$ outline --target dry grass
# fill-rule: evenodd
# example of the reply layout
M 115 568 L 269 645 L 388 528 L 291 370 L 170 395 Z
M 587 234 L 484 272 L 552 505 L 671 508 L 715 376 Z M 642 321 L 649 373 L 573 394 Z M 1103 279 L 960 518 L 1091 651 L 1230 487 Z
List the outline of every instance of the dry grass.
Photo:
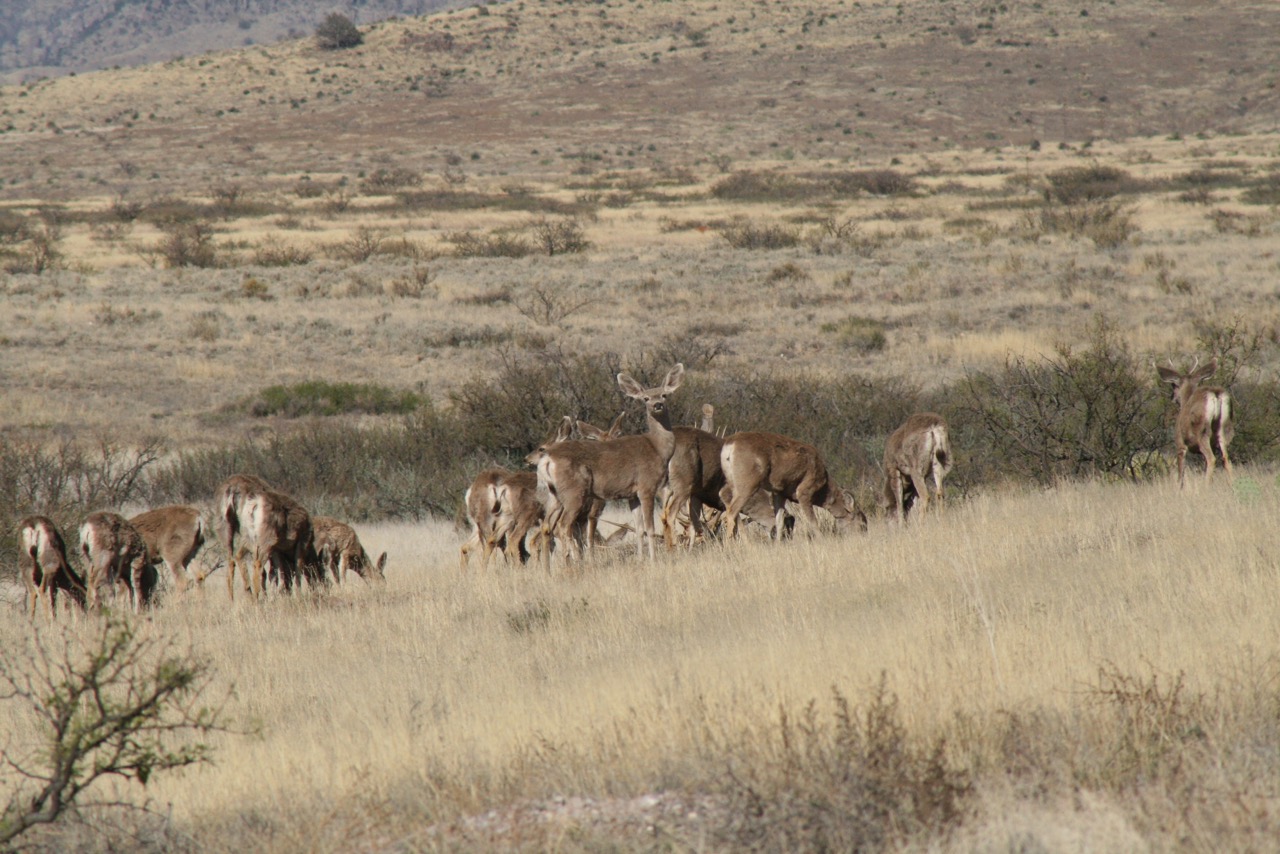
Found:
M 1258 772 L 1233 751 L 1251 740 L 1259 696 L 1273 700 L 1274 643 L 1280 600 L 1269 593 L 1278 567 L 1267 548 L 1280 494 L 1262 472 L 1244 472 L 1233 491 L 1224 481 L 1181 494 L 1167 482 L 1143 487 L 1091 484 L 978 498 L 948 507 L 916 529 L 877 526 L 865 537 L 774 545 L 750 542 L 663 557 L 655 566 L 615 559 L 571 574 L 502 568 L 461 576 L 456 569 L 457 536 L 448 526 L 376 526 L 360 532 L 371 550 L 392 553 L 385 592 L 356 584 L 326 596 L 228 606 L 217 575 L 200 594 L 158 610 L 149 621 L 156 631 L 189 638 L 236 694 L 230 709 L 239 721 L 261 723 L 261 736 L 221 738 L 216 766 L 152 784 L 146 794 L 174 806 L 175 821 L 196 833 L 204 851 L 250 845 L 269 850 L 426 844 L 423 826 L 523 800 L 570 794 L 602 799 L 659 791 L 722 792 L 731 763 L 766 763 L 780 706 L 797 714 L 812 699 L 824 707 L 833 687 L 860 706 L 881 676 L 900 701 L 901 721 L 913 743 L 946 736 L 954 762 L 972 771 L 981 798 L 962 838 L 998 848 L 1025 834 L 1054 850 L 1061 833 L 1091 849 L 1138 838 L 1157 849 L 1218 850 L 1248 848 L 1253 830 L 1243 825 L 1212 846 L 1201 823 L 1226 819 L 1228 807 L 1173 814 L 1178 796 L 1157 773 L 1134 792 L 1116 784 L 1107 757 L 1125 737 L 1107 704 L 1105 671 L 1166 691 L 1180 678 L 1194 725 L 1207 728 L 1205 744 L 1168 733 L 1190 787 L 1227 786 L 1248 804 L 1262 795 L 1242 774 Z M 1010 717 L 1042 728 L 1032 770 L 1011 772 Z M 1023 823 L 1001 818 L 1022 809 L 1028 775 L 1049 785 Z M 1066 806 L 1073 785 L 1061 770 L 1075 769 L 1090 805 L 1081 812 Z M 718 833 L 714 811 L 703 830 Z

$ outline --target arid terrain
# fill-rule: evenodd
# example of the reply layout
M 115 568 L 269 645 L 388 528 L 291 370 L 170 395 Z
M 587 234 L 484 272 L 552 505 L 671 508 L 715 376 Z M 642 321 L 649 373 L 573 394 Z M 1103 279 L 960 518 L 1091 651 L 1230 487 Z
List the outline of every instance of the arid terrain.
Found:
M 1259 850 L 1274 840 L 1277 566 L 1273 542 L 1280 393 L 1280 109 L 1274 4 L 1110 1 L 1103 4 L 521 1 L 372 24 L 359 48 L 323 51 L 309 38 L 0 88 L 0 475 L 48 491 L 17 457 L 102 444 L 107 481 L 133 449 L 184 462 L 188 486 L 227 475 L 251 448 L 284 470 L 318 436 L 307 499 L 351 512 L 370 551 L 391 553 L 385 590 L 363 584 L 229 606 L 221 573 L 137 623 L 147 637 L 178 638 L 209 664 L 234 730 L 212 736 L 215 764 L 110 793 L 160 810 L 127 818 L 97 842 L 76 826 L 54 830 L 48 845 L 153 850 L 902 850 Z M 659 373 L 679 358 L 689 374 L 671 409 L 688 424 L 711 389 L 725 430 L 788 428 L 821 448 L 872 518 L 866 535 L 707 546 L 645 563 L 617 552 L 580 567 L 457 569 L 463 471 L 518 461 L 564 413 L 606 425 L 623 405 L 612 372 Z M 1059 388 L 990 388 L 1020 365 L 1048 365 L 1084 390 L 1108 385 L 1069 359 L 1117 348 L 1159 410 L 1119 460 L 1001 471 L 1020 449 L 981 443 L 1003 428 L 1011 446 L 1036 440 L 973 414 L 959 428 L 952 495 L 937 514 L 901 529 L 874 504 L 888 415 L 858 411 L 895 394 L 948 411 L 961 389 L 1044 402 Z M 1236 478 L 1203 484 L 1198 459 L 1182 492 L 1169 476 L 1171 405 L 1151 366 L 1218 356 L 1239 403 Z M 474 430 L 452 437 L 447 488 L 408 463 L 371 476 L 396 501 L 345 500 L 335 473 L 358 454 L 336 440 L 373 435 L 391 458 L 403 423 Z M 498 386 L 517 367 L 579 360 L 601 374 L 565 398 L 608 402 L 574 412 L 515 411 L 538 390 Z M 297 418 L 303 386 L 342 383 L 413 401 L 417 414 L 355 406 Z M 1 648 L 27 650 L 18 589 L 7 585 Z M 31 719 L 0 704 L 10 755 L 37 742 Z M 837 413 L 822 395 L 840 383 L 869 390 Z M 212 501 L 167 482 L 127 493 Z M 475 428 L 486 388 L 496 399 L 491 432 Z M 1123 416 L 1081 405 L 1084 425 Z M 13 519 L 43 509 L 9 498 Z

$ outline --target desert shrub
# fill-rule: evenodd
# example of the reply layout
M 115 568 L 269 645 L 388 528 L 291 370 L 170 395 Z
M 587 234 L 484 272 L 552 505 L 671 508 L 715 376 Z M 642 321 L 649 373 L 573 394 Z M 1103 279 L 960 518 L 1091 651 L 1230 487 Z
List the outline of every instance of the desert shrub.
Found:
M 444 239 L 453 246 L 453 252 L 458 257 L 501 257 L 516 258 L 525 257 L 535 250 L 528 240 L 521 235 L 502 232 L 491 232 L 487 234 L 481 234 L 471 231 L 448 233 Z
M 316 29 L 315 34 L 316 43 L 320 48 L 328 50 L 346 49 L 358 46 L 363 43 L 363 37 L 356 25 L 347 17 L 341 13 L 333 12 L 326 16 Z
M 1280 205 L 1280 172 L 1273 171 L 1258 179 L 1241 194 L 1241 201 L 1248 204 L 1273 206 Z
M 213 227 L 205 221 L 173 221 L 161 226 L 163 237 L 145 252 L 147 257 L 157 259 L 167 268 L 193 267 L 204 268 L 216 267 L 218 263 L 218 251 L 213 239 Z
M 74 529 L 87 513 L 106 507 L 116 507 L 138 500 L 144 491 L 147 474 L 165 451 L 159 439 L 144 438 L 135 449 L 104 440 L 92 445 L 68 441 L 47 445 L 0 440 L 0 568 L 0 572 L 10 572 L 17 563 L 17 523 L 26 515 L 39 514 L 50 516 L 64 533 Z
M 423 404 L 423 398 L 414 392 L 393 390 L 376 384 L 314 380 L 288 385 L 274 385 L 263 389 L 256 395 L 240 403 L 237 407 L 255 416 L 283 416 L 293 418 L 308 416 L 329 416 L 355 413 L 370 414 L 409 413 Z
M 759 224 L 748 221 L 737 221 L 722 228 L 717 231 L 730 247 L 737 249 L 774 249 L 795 247 L 801 242 L 802 236 L 800 229 L 793 226 L 776 223 Z
M 970 371 L 954 390 L 953 443 L 987 449 L 983 457 L 974 461 L 976 480 L 1030 480 L 1048 485 L 1062 478 L 1078 478 L 1102 475 L 1137 479 L 1150 473 L 1148 462 L 1166 443 L 1165 398 L 1153 385 L 1154 372 L 1135 358 L 1119 338 L 1114 327 L 1104 319 L 1095 324 L 1088 346 L 1078 351 L 1064 345 L 1055 354 L 1032 361 L 1020 356 L 1009 356 L 1000 372 Z
M 1236 234 L 1252 237 L 1256 237 L 1262 234 L 1271 218 L 1264 216 L 1250 215 L 1239 212 L 1222 209 L 1214 209 L 1208 213 L 1208 218 L 1212 223 L 1216 232 L 1223 234 Z
M 882 196 L 911 194 L 915 189 L 915 182 L 911 177 L 890 169 L 880 170 L 864 170 L 845 173 L 838 173 L 838 177 L 831 179 L 835 185 L 841 189 L 841 194 L 850 195 L 855 189 L 874 195 Z
M 267 267 L 280 267 L 304 265 L 310 263 L 314 256 L 313 249 L 288 242 L 275 235 L 269 235 L 254 249 L 251 258 L 255 265 Z
M 709 190 L 714 197 L 726 201 L 759 202 L 803 201 L 814 196 L 814 189 L 811 182 L 780 173 L 744 170 L 735 172 L 715 182 Z
M 1043 234 L 1065 234 L 1072 237 L 1092 240 L 1099 248 L 1110 249 L 1124 244 L 1139 229 L 1133 221 L 1133 209 L 1113 201 L 1095 201 L 1064 205 L 1049 204 L 1036 211 L 1025 213 L 1021 226 L 1024 237 L 1034 239 Z
M 1048 185 L 1043 192 L 1046 201 L 1069 205 L 1108 199 L 1125 192 L 1133 192 L 1141 188 L 1140 184 L 1119 168 L 1096 164 L 1088 166 L 1067 168 L 1050 173 L 1046 177 Z
M 382 195 L 394 193 L 405 189 L 419 187 L 422 183 L 422 177 L 420 173 L 413 170 L 402 168 L 380 168 L 368 175 L 363 181 L 361 187 L 363 193 L 371 195 Z
M 582 224 L 576 218 L 568 218 L 552 220 L 543 218 L 534 221 L 529 227 L 535 245 L 550 256 L 583 252 L 591 245 L 586 238 Z
M 34 729 L 5 745 L 4 759 L 9 778 L 19 781 L 5 796 L 0 811 L 0 845 L 8 850 L 20 836 L 76 813 L 89 794 L 108 787 L 107 781 L 135 782 L 145 787 L 153 775 L 210 761 L 212 748 L 198 739 L 223 730 L 221 705 L 208 705 L 205 697 L 213 677 L 207 661 L 120 618 L 111 616 L 94 626 L 25 635 L 23 642 L 0 651 L 0 699 L 24 710 L 12 718 Z M 104 804 L 117 809 L 129 808 L 116 791 Z
M 729 770 L 721 788 L 727 805 L 717 832 L 726 847 L 737 850 L 801 851 L 879 851 L 909 848 L 908 841 L 938 838 L 961 825 L 973 790 L 972 773 L 953 763 L 944 740 L 924 742 L 909 735 L 896 697 L 889 692 L 883 679 L 862 707 L 853 707 L 839 690 L 833 688 L 832 709 L 828 718 L 812 700 L 797 716 L 782 708 L 767 750 L 762 750 L 756 734 L 722 746 Z
M 359 226 L 347 238 L 329 247 L 328 252 L 332 257 L 357 262 L 363 262 L 381 253 L 388 238 L 385 230 L 366 226 Z
M 16 250 L 4 253 L 0 258 L 4 258 L 4 269 L 10 273 L 21 273 L 38 274 L 60 267 L 62 260 L 62 255 L 59 245 L 61 241 L 61 229 L 55 222 L 45 221 L 26 223 L 18 233 L 19 239 Z
M 886 327 L 882 321 L 852 315 L 840 321 L 823 323 L 820 328 L 822 332 L 833 335 L 836 341 L 842 348 L 861 353 L 869 353 L 883 350 L 887 344 Z

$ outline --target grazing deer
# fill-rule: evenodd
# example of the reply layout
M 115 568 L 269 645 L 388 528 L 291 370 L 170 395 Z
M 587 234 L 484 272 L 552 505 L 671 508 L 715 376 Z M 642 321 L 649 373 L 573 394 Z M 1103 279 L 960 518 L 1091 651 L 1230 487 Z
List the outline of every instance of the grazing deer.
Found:
M 88 515 L 79 532 L 82 554 L 86 568 L 86 585 L 89 609 L 96 609 L 99 603 L 100 589 L 103 585 L 115 589 L 118 585 L 126 588 L 134 614 L 139 613 L 143 607 L 149 606 L 158 580 L 158 574 L 151 562 L 146 544 L 141 534 L 122 516 L 114 512 L 100 511 Z
M 249 535 L 243 528 L 241 521 L 245 502 L 251 497 L 271 490 L 270 484 L 255 475 L 237 474 L 231 476 L 221 484 L 215 497 L 215 511 L 217 515 L 215 526 L 220 542 L 228 554 L 228 565 L 227 584 L 229 598 L 234 599 L 234 581 L 237 569 L 240 569 L 244 591 L 249 592 L 251 588 L 244 558 L 248 550 L 247 542 Z
M 1200 382 L 1214 374 L 1219 366 L 1216 358 L 1197 370 L 1199 359 L 1186 374 L 1177 371 L 1170 360 L 1170 367 L 1155 367 L 1161 380 L 1171 385 L 1173 399 L 1179 406 L 1174 432 L 1177 455 L 1179 487 L 1185 487 L 1185 458 L 1188 451 L 1201 455 L 1206 462 L 1206 482 L 1211 479 L 1215 467 L 1214 444 L 1220 453 L 1228 478 L 1232 478 L 1232 469 L 1227 450 L 1234 433 L 1229 392 L 1222 387 L 1201 387 Z
M 953 466 L 946 421 L 939 414 L 927 412 L 913 414 L 890 435 L 886 443 L 884 462 L 885 479 L 882 504 L 903 523 L 915 503 L 919 501 L 919 515 L 925 515 L 929 502 L 928 478 L 933 479 L 935 499 L 941 501 L 943 497 L 942 482 Z
M 367 582 L 385 583 L 385 567 L 388 553 L 383 552 L 376 562 L 372 561 L 355 532 L 349 525 L 330 517 L 316 516 L 311 519 L 315 550 L 321 565 L 331 571 L 335 582 L 344 582 L 348 571 L 353 571 Z
M 239 527 L 253 545 L 253 570 L 249 580 L 252 595 L 258 599 L 264 591 L 268 573 L 288 592 L 305 577 L 312 586 L 329 581 L 316 555 L 310 515 L 298 502 L 283 493 L 268 490 L 246 497 L 239 515 Z
M 771 496 L 774 517 L 771 535 L 776 537 L 784 525 L 786 500 L 795 501 L 814 530 L 818 529 L 814 506 L 826 508 L 837 521 L 837 529 L 844 530 L 856 523 L 865 527 L 865 515 L 855 508 L 851 497 L 830 478 L 820 454 L 814 446 L 778 434 L 758 432 L 735 433 L 724 441 L 721 453 L 721 465 L 726 481 L 726 489 L 721 493 L 726 500 L 727 536 L 736 537 L 739 515 L 758 490 L 763 489 Z
M 47 599 L 50 621 L 56 620 L 58 591 L 63 590 L 83 610 L 86 606 L 86 587 L 83 579 L 72 567 L 68 559 L 64 539 L 50 518 L 36 515 L 25 518 L 19 523 L 19 539 L 22 552 L 20 558 L 20 570 L 27 593 L 29 605 L 29 616 L 33 620 L 41 595 Z
M 191 578 L 189 566 L 206 541 L 205 525 L 199 510 L 190 505 L 170 505 L 144 512 L 131 518 L 129 522 L 142 537 L 147 547 L 148 557 L 152 564 L 163 561 L 169 570 L 179 591 L 185 590 Z M 201 583 L 205 578 L 201 574 L 194 579 Z
M 548 446 L 538 464 L 539 487 L 547 489 L 556 502 L 554 527 L 557 539 L 570 544 L 578 555 L 582 552 L 581 533 L 573 531 L 575 523 L 592 501 L 627 500 L 638 516 L 635 527 L 640 536 L 638 547 L 642 553 L 647 542 L 651 559 L 656 558 L 653 542 L 654 526 L 654 498 L 667 478 L 667 466 L 676 447 L 665 399 L 680 387 L 684 371 L 683 364 L 678 364 L 669 371 L 661 385 L 646 389 L 626 373 L 618 374 L 617 380 L 624 393 L 645 403 L 648 432 L 641 435 L 621 437 L 608 442 L 568 441 Z
M 531 556 L 524 542 L 530 530 L 541 525 L 547 509 L 537 487 L 536 475 L 531 472 L 513 472 L 505 468 L 495 467 L 480 472 L 464 495 L 464 505 L 473 530 L 471 537 L 460 547 L 460 568 L 466 571 L 471 551 L 480 547 L 482 567 L 486 567 L 495 549 L 501 549 L 509 559 L 514 549 L 523 564 Z M 569 439 L 574 427 L 574 419 L 566 415 L 549 436 L 526 457 L 526 462 L 536 465 L 549 445 Z M 539 530 L 539 549 L 543 543 L 543 532 Z

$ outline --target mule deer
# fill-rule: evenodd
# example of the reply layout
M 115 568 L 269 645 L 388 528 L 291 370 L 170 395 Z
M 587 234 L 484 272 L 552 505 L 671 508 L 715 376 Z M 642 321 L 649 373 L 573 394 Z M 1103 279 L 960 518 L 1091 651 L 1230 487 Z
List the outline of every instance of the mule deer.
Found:
M 86 586 L 89 609 L 96 609 L 99 603 L 100 589 L 104 584 L 113 589 L 120 585 L 127 589 L 133 612 L 138 614 L 144 606 L 149 606 L 158 580 L 158 575 L 150 560 L 146 544 L 142 536 L 123 516 L 113 512 L 99 511 L 88 516 L 79 531 L 81 550 L 86 567 Z
M 83 610 L 86 606 L 86 587 L 83 579 L 72 567 L 68 559 L 63 538 L 56 526 L 49 518 L 39 515 L 26 517 L 19 523 L 20 559 L 20 571 L 27 591 L 30 618 L 34 619 L 41 595 L 46 598 L 51 622 L 56 619 L 58 590 L 63 590 Z
M 206 541 L 205 525 L 199 510 L 190 505 L 170 505 L 144 512 L 133 517 L 129 521 L 142 537 L 146 545 L 151 563 L 163 562 L 169 570 L 179 591 L 185 590 L 191 578 L 189 566 Z M 195 580 L 201 583 L 204 579 L 204 575 L 198 575 Z
M 548 446 L 538 465 L 539 487 L 545 487 L 556 500 L 555 519 L 548 518 L 558 539 L 566 543 L 573 542 L 575 551 L 581 555 L 580 533 L 575 536 L 574 525 L 590 502 L 626 499 L 638 516 L 635 527 L 640 537 L 637 548 L 642 552 L 647 541 L 651 559 L 656 558 L 653 542 L 655 496 L 667 478 L 667 466 L 676 446 L 665 399 L 680 387 L 684 371 L 683 364 L 678 364 L 668 372 L 661 385 L 646 389 L 626 373 L 618 374 L 617 380 L 624 393 L 645 403 L 648 432 L 641 435 L 621 437 L 608 442 L 568 441 Z
M 1199 359 L 1187 373 L 1181 373 L 1170 363 L 1170 367 L 1155 367 L 1161 380 L 1171 385 L 1173 399 L 1179 406 L 1174 432 L 1177 455 L 1179 487 L 1185 487 L 1185 458 L 1188 451 L 1201 455 L 1206 462 L 1206 482 L 1211 479 L 1215 466 L 1214 445 L 1222 457 L 1222 462 L 1228 478 L 1232 478 L 1232 469 L 1227 450 L 1234 433 L 1229 392 L 1222 387 L 1201 387 L 1200 382 L 1214 374 L 1219 366 L 1216 358 L 1197 370 Z
M 771 534 L 776 537 L 784 522 L 786 500 L 792 500 L 799 504 L 801 513 L 816 531 L 818 525 L 814 506 L 826 508 L 836 520 L 838 529 L 844 530 L 856 523 L 865 526 L 865 516 L 854 507 L 851 497 L 830 478 L 820 454 L 814 446 L 778 434 L 759 432 L 741 432 L 728 437 L 724 442 L 721 453 L 721 465 L 726 481 L 726 498 L 727 536 L 736 536 L 739 515 L 758 489 L 764 489 L 772 499 L 774 521 Z
M 528 472 L 513 472 L 505 468 L 495 467 L 480 472 L 464 495 L 465 508 L 472 525 L 472 536 L 460 547 L 460 569 L 465 570 L 468 566 L 470 554 L 478 546 L 481 550 L 481 566 L 486 568 L 494 550 L 501 549 L 508 558 L 515 552 L 522 564 L 531 556 L 525 544 L 528 533 L 545 519 L 546 507 L 537 487 L 536 473 Z M 548 445 L 567 440 L 574 429 L 574 419 L 565 415 L 554 431 L 526 457 L 526 462 L 535 465 L 540 461 Z M 545 533 L 539 530 L 539 549 Z
M 315 516 L 311 521 L 315 548 L 320 564 L 332 573 L 334 582 L 344 582 L 348 571 L 353 571 L 367 582 L 385 583 L 384 572 L 388 554 L 383 552 L 375 563 L 362 545 L 355 531 L 349 525 L 331 517 Z
M 268 573 L 288 592 L 305 577 L 312 586 L 328 581 L 316 555 L 310 515 L 297 501 L 282 493 L 266 490 L 247 497 L 243 502 L 238 521 L 241 529 L 253 545 L 253 570 L 249 580 L 252 595 L 257 599 L 264 591 Z
M 885 481 L 882 501 L 887 510 L 903 522 L 917 500 L 921 517 L 926 513 L 929 502 L 928 478 L 933 480 L 935 498 L 940 501 L 943 497 L 942 482 L 953 466 L 946 421 L 939 414 L 928 412 L 913 414 L 890 435 L 886 443 L 884 462 Z
M 244 591 L 251 592 L 250 578 L 245 569 L 244 556 L 248 550 L 247 541 L 250 533 L 243 528 L 241 521 L 245 502 L 251 497 L 271 490 L 270 485 L 260 477 L 244 474 L 234 474 L 221 484 L 215 497 L 215 511 L 217 515 L 215 525 L 219 540 L 228 554 L 228 568 L 227 583 L 229 598 L 234 599 L 234 581 L 237 569 L 241 572 Z

